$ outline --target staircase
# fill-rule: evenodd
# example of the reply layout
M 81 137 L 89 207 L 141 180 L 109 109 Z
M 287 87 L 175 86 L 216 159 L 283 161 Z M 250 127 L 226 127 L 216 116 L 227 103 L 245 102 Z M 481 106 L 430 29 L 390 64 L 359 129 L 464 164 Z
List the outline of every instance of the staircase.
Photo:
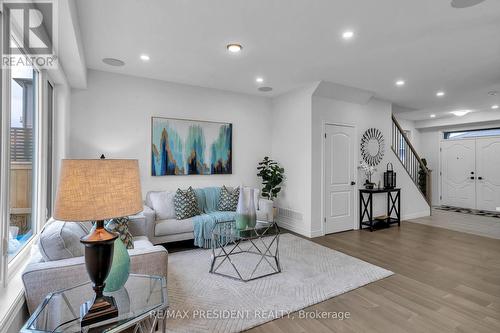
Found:
M 427 164 L 425 160 L 420 158 L 404 131 L 399 124 L 393 114 L 392 116 L 392 141 L 391 148 L 402 164 L 410 177 L 413 181 L 429 205 L 430 207 L 432 202 L 431 191 L 431 170 L 427 168 Z

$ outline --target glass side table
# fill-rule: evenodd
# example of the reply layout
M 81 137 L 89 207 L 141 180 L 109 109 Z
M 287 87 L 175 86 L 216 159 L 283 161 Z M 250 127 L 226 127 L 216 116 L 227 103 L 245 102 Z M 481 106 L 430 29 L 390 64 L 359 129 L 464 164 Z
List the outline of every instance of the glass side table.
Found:
M 280 229 L 276 222 L 258 221 L 254 227 L 243 229 L 237 229 L 234 221 L 227 221 L 223 222 L 216 222 L 212 231 L 212 253 L 210 273 L 221 275 L 246 282 L 282 272 L 279 259 L 279 243 Z
M 165 277 L 134 274 L 130 274 L 129 278 L 124 287 L 117 291 L 104 294 L 115 297 L 119 313 L 117 317 L 84 327 L 80 327 L 80 305 L 93 297 L 94 293 L 92 289 L 90 281 L 76 286 L 49 294 L 21 329 L 22 333 L 35 332 L 39 333 L 48 332 L 104 332 L 108 333 L 121 332 L 128 328 L 135 327 L 134 332 L 155 332 L 158 325 L 161 332 L 165 332 L 166 310 L 168 306 L 168 301 L 166 281 Z

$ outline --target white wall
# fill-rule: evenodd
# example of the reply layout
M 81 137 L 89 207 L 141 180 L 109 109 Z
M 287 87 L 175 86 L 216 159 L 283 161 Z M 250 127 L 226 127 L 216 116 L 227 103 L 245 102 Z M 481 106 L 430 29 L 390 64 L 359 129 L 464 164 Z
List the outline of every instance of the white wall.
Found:
M 69 149 L 68 154 L 70 158 L 98 158 L 102 152 L 109 158 L 124 158 L 139 159 L 143 196 L 150 190 L 174 189 L 190 186 L 197 187 L 227 184 L 232 186 L 242 184 L 255 186 L 259 185 L 256 169 L 257 163 L 271 152 L 271 124 L 270 101 L 264 98 L 184 85 L 90 70 L 88 74 L 88 88 L 84 90 L 73 90 L 71 102 L 70 131 Z M 154 177 L 150 176 L 151 116 L 167 117 L 226 122 L 233 122 L 233 175 L 172 176 Z
M 55 192 L 57 188 L 61 160 L 67 156 L 68 152 L 69 132 L 70 120 L 71 90 L 67 84 L 55 84 L 54 89 L 54 123 L 53 134 L 54 138 L 53 153 L 54 162 L 53 179 L 52 187 L 54 192 L 53 199 L 55 199 Z
M 285 169 L 286 179 L 282 187 L 282 191 L 276 201 L 277 206 L 294 212 L 293 216 L 280 217 L 280 224 L 288 229 L 306 236 L 311 236 L 310 231 L 310 181 L 311 175 L 310 171 L 311 113 L 311 98 L 315 85 L 284 94 L 273 99 L 272 108 L 272 158 L 279 162 Z
M 385 157 L 373 179 L 376 183 L 380 180 L 388 162 L 392 162 L 398 177 L 398 184 L 402 189 L 402 218 L 408 218 L 429 215 L 429 206 L 408 175 L 390 148 L 392 125 L 391 117 L 392 111 L 391 103 L 369 98 L 362 90 L 359 94 L 352 88 L 344 87 L 350 101 L 324 97 L 330 94 L 339 99 L 337 86 L 321 83 L 273 98 L 272 108 L 272 157 L 284 166 L 287 179 L 283 187 L 283 192 L 277 202 L 278 207 L 288 209 L 294 212 L 293 216 L 279 216 L 280 224 L 293 231 L 311 237 L 322 235 L 323 208 L 322 191 L 322 165 L 324 122 L 356 125 L 357 136 L 355 151 L 357 162 L 361 159 L 359 149 L 361 136 L 367 128 L 376 127 L 383 131 L 386 141 L 386 150 Z M 375 199 L 374 214 L 385 214 L 386 200 L 380 196 Z M 357 180 L 360 187 L 364 181 L 364 175 L 359 174 Z M 354 205 L 357 216 L 357 205 L 357 193 Z M 358 226 L 357 217 L 355 217 L 353 228 Z M 365 105 L 355 100 L 366 102 Z
M 313 96 L 312 106 L 313 110 L 312 115 L 313 134 L 312 139 L 312 188 L 311 229 L 316 235 L 321 229 L 323 214 L 322 185 L 322 144 L 325 122 L 332 123 L 354 125 L 356 129 L 355 155 L 358 163 L 361 159 L 360 150 L 360 140 L 365 130 L 372 127 L 380 129 L 384 135 L 386 148 L 384 158 L 377 168 L 377 172 L 372 178 L 372 182 L 383 184 L 383 173 L 388 162 L 392 163 L 397 174 L 397 186 L 402 188 L 401 195 L 401 208 L 402 218 L 406 219 L 429 215 L 429 206 L 402 166 L 390 147 L 391 141 L 392 122 L 391 118 L 392 108 L 391 103 L 372 98 L 367 104 L 357 104 L 323 97 Z M 374 196 L 374 215 L 386 214 L 386 199 L 382 196 Z M 354 209 L 356 215 L 355 226 L 358 227 L 358 198 L 356 192 Z M 360 188 L 365 180 L 365 175 L 358 171 L 357 183 Z

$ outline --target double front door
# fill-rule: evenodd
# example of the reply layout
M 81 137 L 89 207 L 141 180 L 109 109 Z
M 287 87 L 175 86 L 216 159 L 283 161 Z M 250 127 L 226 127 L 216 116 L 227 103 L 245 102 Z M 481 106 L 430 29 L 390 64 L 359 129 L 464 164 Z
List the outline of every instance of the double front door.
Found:
M 446 140 L 441 143 L 441 164 L 442 204 L 451 206 L 491 211 L 500 209 L 500 137 L 492 137 L 490 138 L 483 138 L 452 140 Z

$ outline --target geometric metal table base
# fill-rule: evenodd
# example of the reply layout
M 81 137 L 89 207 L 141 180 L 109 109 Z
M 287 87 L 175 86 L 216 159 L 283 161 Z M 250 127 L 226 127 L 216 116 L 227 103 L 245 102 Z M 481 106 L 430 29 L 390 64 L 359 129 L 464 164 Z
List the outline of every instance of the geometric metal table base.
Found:
M 270 222 L 258 221 L 255 228 L 249 228 L 242 230 L 236 229 L 234 221 L 227 222 L 217 222 L 212 233 L 212 257 L 210 273 L 216 274 L 245 282 L 276 274 L 281 272 L 281 268 L 279 258 L 279 242 L 280 230 L 276 222 Z M 252 255 L 257 257 L 257 262 L 250 274 L 245 275 L 238 266 L 238 256 L 250 256 Z M 230 268 L 234 275 L 221 271 L 222 266 L 225 262 L 230 264 L 225 266 Z M 258 268 L 267 269 L 267 273 L 258 274 Z
M 81 320 L 78 311 L 81 304 L 91 298 L 94 293 L 89 282 L 85 282 L 78 285 L 57 291 L 49 294 L 33 313 L 21 330 L 22 333 L 84 332 L 102 332 L 111 333 L 127 331 L 132 333 L 152 333 L 158 330 L 165 333 L 168 305 L 168 295 L 165 277 L 136 274 L 130 274 L 125 286 L 117 291 L 104 294 L 114 297 L 118 308 L 118 317 L 106 320 L 87 326 L 81 327 Z

